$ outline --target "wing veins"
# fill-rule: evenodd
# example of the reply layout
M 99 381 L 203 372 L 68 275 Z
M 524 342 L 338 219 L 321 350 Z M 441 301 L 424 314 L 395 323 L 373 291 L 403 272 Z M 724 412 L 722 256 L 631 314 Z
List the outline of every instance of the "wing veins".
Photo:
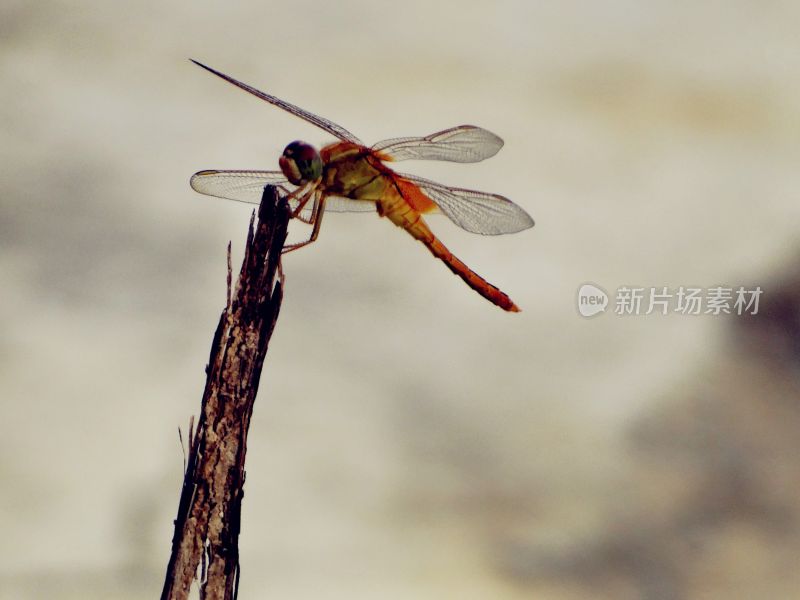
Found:
M 423 193 L 434 202 L 445 215 L 458 226 L 470 232 L 486 235 L 498 235 L 518 232 L 533 226 L 535 222 L 526 211 L 504 196 L 469 189 L 446 186 L 417 176 L 398 173 L 401 177 L 418 186 Z
M 196 191 L 205 195 L 256 205 L 260 204 L 264 186 L 268 184 L 275 185 L 284 194 L 289 194 L 293 186 L 286 179 L 281 171 L 233 170 L 205 170 L 194 174 L 190 180 L 190 186 Z M 353 200 L 333 195 L 327 197 L 326 206 L 326 212 L 371 212 L 376 210 L 376 206 L 373 202 Z M 311 205 L 301 211 L 304 215 L 310 213 Z M 293 207 L 297 203 L 290 202 Z
M 372 146 L 372 150 L 383 154 L 387 159 L 395 161 L 410 160 L 438 160 L 463 163 L 472 163 L 481 161 L 493 156 L 502 148 L 503 142 L 500 137 L 482 128 L 470 125 L 462 125 L 419 137 L 407 137 L 384 140 Z
M 302 119 L 316 126 L 341 140 L 355 143 L 361 145 L 362 143 L 356 136 L 344 128 L 326 119 L 270 94 L 261 91 L 253 87 L 203 64 L 193 59 L 189 59 L 195 64 L 241 89 Z

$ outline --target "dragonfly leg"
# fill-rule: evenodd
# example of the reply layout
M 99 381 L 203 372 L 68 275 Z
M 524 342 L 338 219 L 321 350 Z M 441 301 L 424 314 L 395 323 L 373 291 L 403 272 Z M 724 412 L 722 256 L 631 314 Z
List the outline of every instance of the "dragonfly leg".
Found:
M 317 190 L 313 190 L 314 203 L 311 216 L 308 222 L 314 226 L 309 239 L 302 242 L 291 244 L 284 246 L 282 253 L 291 252 L 307 245 L 315 241 L 318 236 L 323 214 L 324 214 L 325 196 Z M 305 199 L 306 203 L 309 200 Z
M 298 196 L 297 205 L 292 211 L 291 218 L 296 218 L 302 222 L 308 224 L 313 224 L 312 218 L 307 218 L 300 216 L 301 212 L 312 197 L 313 197 L 316 190 L 316 184 L 303 188 L 299 188 L 287 196 L 287 200 L 291 200 Z
M 309 225 L 313 225 L 313 222 L 311 216 L 307 217 L 302 216 L 299 214 L 296 216 L 291 217 L 295 218 L 299 221 L 305 224 Z

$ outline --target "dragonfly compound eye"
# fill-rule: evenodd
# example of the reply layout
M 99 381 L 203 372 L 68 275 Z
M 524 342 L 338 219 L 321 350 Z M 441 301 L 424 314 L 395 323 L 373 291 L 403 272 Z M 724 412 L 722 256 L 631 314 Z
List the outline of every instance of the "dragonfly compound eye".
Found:
M 289 144 L 285 149 L 279 161 L 280 166 L 283 173 L 292 184 L 299 185 L 313 181 L 322 176 L 322 161 L 318 152 L 313 146 L 303 142 L 296 141 Z

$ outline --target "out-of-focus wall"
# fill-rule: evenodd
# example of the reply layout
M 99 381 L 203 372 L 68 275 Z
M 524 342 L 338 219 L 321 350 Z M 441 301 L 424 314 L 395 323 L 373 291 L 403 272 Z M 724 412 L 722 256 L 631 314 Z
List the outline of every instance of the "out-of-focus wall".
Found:
M 9 2 L 0 7 L 0 390 L 0 598 L 151 598 L 160 591 L 179 491 L 182 459 L 177 432 L 198 409 L 210 339 L 224 301 L 226 243 L 240 259 L 250 208 L 197 195 L 187 187 L 190 174 L 204 168 L 274 168 L 285 144 L 297 138 L 324 145 L 328 135 L 223 83 L 189 63 L 189 56 L 333 120 L 370 142 L 473 122 L 505 138 L 501 154 L 482 164 L 405 163 L 401 169 L 451 184 L 502 193 L 530 211 L 538 225 L 518 235 L 490 238 L 463 233 L 442 217 L 429 220 L 444 242 L 470 266 L 509 293 L 524 312 L 506 315 L 467 288 L 407 235 L 373 215 L 327 215 L 319 242 L 286 258 L 287 298 L 271 347 L 251 430 L 242 543 L 242 597 L 325 598 L 790 598 L 798 588 L 797 352 L 798 193 L 798 6 L 792 3 L 565 2 L 549 5 L 520 2 L 161 3 Z M 761 316 L 615 315 L 613 296 L 619 287 L 721 286 L 763 287 Z M 575 309 L 578 286 L 595 282 L 613 295 L 607 314 L 584 320 Z

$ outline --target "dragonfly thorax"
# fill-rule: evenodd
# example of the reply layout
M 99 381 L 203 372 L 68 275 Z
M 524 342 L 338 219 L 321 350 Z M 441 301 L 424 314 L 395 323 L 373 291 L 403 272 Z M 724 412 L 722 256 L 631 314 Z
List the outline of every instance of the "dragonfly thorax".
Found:
M 286 147 L 279 161 L 280 167 L 283 173 L 290 182 L 295 185 L 302 185 L 318 179 L 322 176 L 323 164 L 321 158 L 317 150 L 309 144 L 299 141 L 294 141 Z

